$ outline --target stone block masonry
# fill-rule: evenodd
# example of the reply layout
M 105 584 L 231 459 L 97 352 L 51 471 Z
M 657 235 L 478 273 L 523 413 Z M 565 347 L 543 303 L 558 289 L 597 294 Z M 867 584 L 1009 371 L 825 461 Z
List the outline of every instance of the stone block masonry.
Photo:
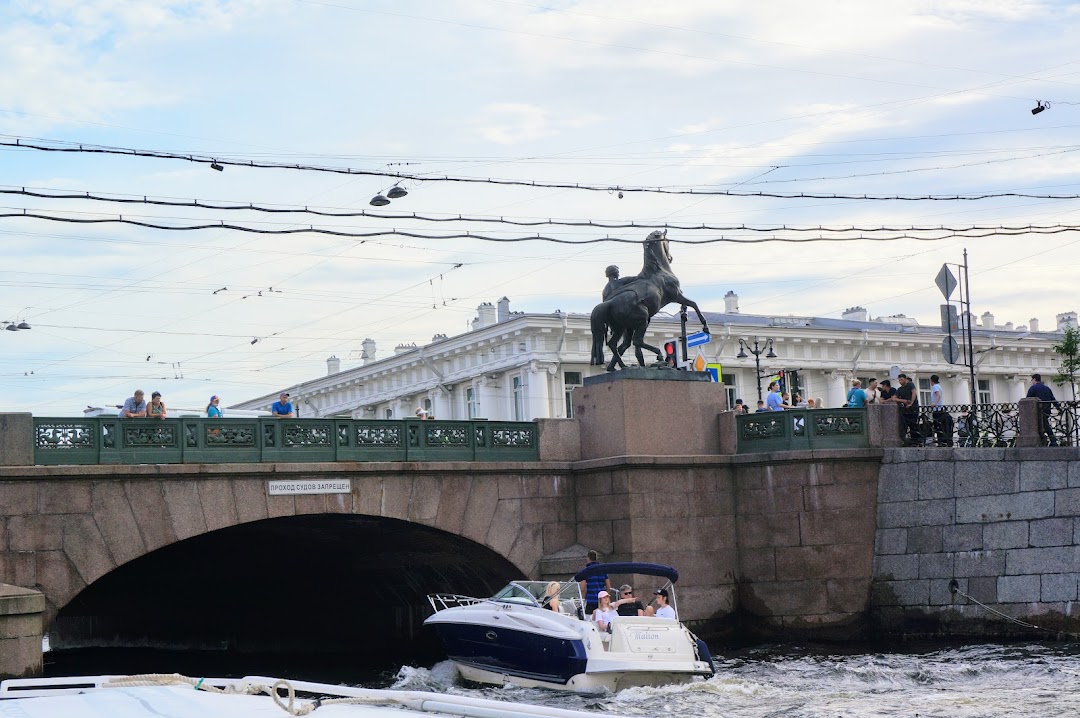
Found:
M 948 589 L 949 581 L 956 580 L 961 592 L 1000 611 L 1060 630 L 1080 631 L 1080 612 L 1076 608 L 1080 570 L 1080 481 L 1080 456 L 1075 449 L 994 449 L 942 453 L 913 450 L 885 450 L 877 496 L 877 523 L 871 615 L 883 630 L 894 633 L 935 630 L 957 635 L 1008 635 L 1012 627 Z

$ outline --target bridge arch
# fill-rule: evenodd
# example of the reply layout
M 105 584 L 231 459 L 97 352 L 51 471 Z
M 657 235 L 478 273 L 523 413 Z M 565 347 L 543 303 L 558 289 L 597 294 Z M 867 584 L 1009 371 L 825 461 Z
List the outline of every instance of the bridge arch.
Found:
M 361 515 L 322 513 L 269 518 L 203 533 L 144 554 L 98 578 L 59 610 L 49 633 L 53 648 L 109 647 L 196 650 L 236 655 L 238 665 L 276 655 L 341 656 L 351 665 L 369 659 L 373 648 L 378 648 L 378 661 L 394 664 L 434 652 L 434 638 L 419 629 L 430 611 L 425 596 L 431 592 L 453 591 L 489 596 L 510 579 L 520 576 L 520 570 L 488 547 L 439 529 L 399 519 Z
M 381 519 L 430 530 L 445 543 L 456 537 L 474 552 L 482 550 L 502 559 L 505 571 L 521 576 L 536 576 L 541 556 L 575 543 L 572 487 L 564 476 L 526 468 L 520 464 L 412 464 L 297 465 L 221 465 L 73 467 L 28 467 L 21 478 L 1 482 L 9 550 L 0 556 L 0 580 L 41 590 L 47 601 L 46 627 L 76 597 L 119 568 L 169 546 L 227 529 L 292 517 L 354 516 Z M 267 495 L 269 479 L 349 479 L 352 492 L 343 494 L 284 496 Z M 472 591 L 472 587 L 455 585 L 453 590 Z

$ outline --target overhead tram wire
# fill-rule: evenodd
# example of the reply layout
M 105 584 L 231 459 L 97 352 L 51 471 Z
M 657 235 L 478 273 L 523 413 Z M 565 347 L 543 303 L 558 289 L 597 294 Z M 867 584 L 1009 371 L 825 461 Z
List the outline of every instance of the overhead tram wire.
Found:
M 940 194 L 858 194 L 811 192 L 772 192 L 729 190 L 677 185 L 660 186 L 612 185 L 562 181 L 557 182 L 449 175 L 439 175 L 315 165 L 246 161 L 192 153 L 180 153 L 62 142 L 55 142 L 51 145 L 34 142 L 25 142 L 20 138 L 13 141 L 0 141 L 1 146 L 48 152 L 103 154 L 174 160 L 210 165 L 216 163 L 220 165 L 261 169 L 276 169 L 376 177 L 401 181 L 438 182 L 599 192 L 618 192 L 669 195 L 755 197 L 790 199 L 798 198 L 885 201 L 969 201 L 1005 197 L 1040 199 L 1080 199 L 1080 194 L 1042 194 L 1019 192 L 983 192 Z
M 246 211 L 274 214 L 301 214 L 331 218 L 360 218 L 392 220 L 402 222 L 454 223 L 461 222 L 505 225 L 515 227 L 557 226 L 602 229 L 668 229 L 680 231 L 817 232 L 894 232 L 939 231 L 960 232 L 990 230 L 1053 229 L 1061 225 L 1028 225 L 1024 226 L 978 225 L 956 227 L 939 225 L 881 226 L 798 225 L 776 224 L 769 225 L 686 223 L 555 219 L 524 219 L 488 216 L 456 215 L 435 216 L 416 213 L 400 214 L 366 210 L 348 211 L 332 211 L 307 207 L 280 205 L 274 206 L 252 203 L 226 203 L 214 200 L 178 200 L 145 196 L 116 195 L 57 190 L 43 191 L 39 189 L 13 188 L 0 186 L 0 194 L 16 195 L 51 200 L 83 200 L 97 202 L 162 206 L 220 211 Z M 432 262 L 448 264 L 453 262 Z
M 364 239 L 392 236 L 429 240 L 464 239 L 500 243 L 543 242 L 571 245 L 610 244 L 641 244 L 641 238 L 626 238 L 609 236 L 586 239 L 570 239 L 540 235 L 515 237 L 499 237 L 468 232 L 433 234 L 395 229 L 366 232 L 354 232 L 311 226 L 301 228 L 267 229 L 219 222 L 206 224 L 168 225 L 126 218 L 122 216 L 97 218 L 52 216 L 27 211 L 11 213 L 0 213 L 0 219 L 31 219 L 79 224 L 125 224 L 166 231 L 226 230 L 268 235 L 315 234 Z M 712 237 L 696 239 L 669 238 L 668 242 L 686 245 L 730 244 L 795 243 L 873 241 L 893 241 L 905 239 L 924 241 L 938 241 L 954 237 L 972 238 L 976 239 L 1001 236 L 1050 235 L 1080 230 L 1080 225 L 1052 225 L 1045 227 L 1025 226 L 1013 228 L 992 228 L 962 231 L 945 231 L 938 236 L 922 236 L 904 231 L 884 236 L 861 232 L 855 236 L 784 237 L 780 236 L 756 237 Z

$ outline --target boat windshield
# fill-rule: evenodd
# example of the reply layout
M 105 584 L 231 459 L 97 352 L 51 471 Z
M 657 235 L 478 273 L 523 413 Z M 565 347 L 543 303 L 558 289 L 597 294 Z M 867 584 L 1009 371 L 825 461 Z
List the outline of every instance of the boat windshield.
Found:
M 509 584 L 494 595 L 491 600 L 528 605 L 546 605 L 549 596 L 557 595 L 560 601 L 575 602 L 580 605 L 581 601 L 579 585 L 575 582 L 517 581 Z

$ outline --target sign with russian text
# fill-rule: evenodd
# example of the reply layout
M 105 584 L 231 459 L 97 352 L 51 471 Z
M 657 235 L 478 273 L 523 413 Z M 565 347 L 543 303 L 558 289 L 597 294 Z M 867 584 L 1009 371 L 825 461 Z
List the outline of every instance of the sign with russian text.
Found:
M 301 495 L 351 493 L 351 479 L 319 479 L 317 480 L 272 480 L 268 482 L 268 495 Z

